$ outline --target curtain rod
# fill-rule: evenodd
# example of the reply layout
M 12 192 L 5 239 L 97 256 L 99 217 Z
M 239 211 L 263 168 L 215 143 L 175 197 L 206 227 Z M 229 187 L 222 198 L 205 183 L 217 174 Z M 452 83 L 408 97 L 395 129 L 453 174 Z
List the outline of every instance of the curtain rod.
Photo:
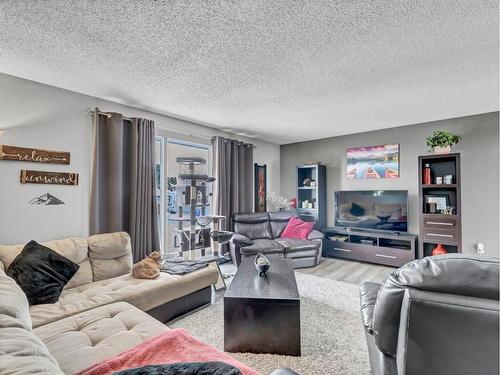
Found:
M 253 148 L 257 148 L 257 146 L 251 143 L 240 141 L 236 139 L 235 141 L 246 146 L 252 146 Z M 221 138 L 225 141 L 223 142 L 232 141 L 234 140 L 232 139 L 227 137 L 221 136 L 219 136 Z M 213 136 L 210 138 L 213 140 L 215 140 L 218 136 Z
M 109 112 L 98 111 L 98 114 L 104 115 L 108 117 L 109 118 L 113 115 Z M 88 110 L 91 115 L 95 115 L 96 111 L 90 108 Z M 124 117 L 123 116 L 123 120 L 128 121 L 133 121 L 133 119 L 132 118 Z
M 193 137 L 203 138 L 211 140 L 213 137 L 205 135 L 195 133 L 181 132 L 183 131 L 174 130 L 166 128 L 157 128 L 157 129 L 166 131 L 167 132 L 171 132 L 188 136 Z M 102 115 L 104 115 L 109 118 L 113 115 L 109 112 L 107 112 L 99 111 L 98 113 Z M 95 116 L 95 110 L 89 107 L 88 109 L 91 114 Z M 122 118 L 127 121 L 131 121 L 134 119 L 126 117 Z
M 159 128 L 157 129 L 163 130 L 167 132 L 178 133 L 176 134 L 185 135 L 191 137 L 205 138 L 206 139 L 213 140 L 218 136 L 210 136 L 201 134 L 185 132 L 170 129 L 166 128 Z M 109 112 L 98 111 L 99 114 L 107 116 L 109 118 L 113 115 Z M 91 115 L 95 115 L 96 111 L 89 107 L 88 110 Z M 255 145 L 241 141 L 241 143 L 248 145 L 252 145 L 253 148 L 258 148 Z M 123 120 L 128 121 L 133 121 L 133 118 L 123 117 Z M 223 136 L 219 136 L 225 139 L 225 141 L 229 140 L 231 139 Z

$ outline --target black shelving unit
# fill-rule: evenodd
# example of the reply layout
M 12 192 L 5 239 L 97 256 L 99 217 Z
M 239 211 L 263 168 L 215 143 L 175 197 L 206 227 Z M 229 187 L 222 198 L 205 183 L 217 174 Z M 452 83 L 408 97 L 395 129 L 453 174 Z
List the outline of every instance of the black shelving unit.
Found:
M 317 230 L 326 226 L 326 169 L 325 165 L 315 164 L 310 165 L 305 165 L 297 166 L 296 180 L 297 186 L 297 210 L 301 218 L 306 221 L 315 221 Z M 315 182 L 315 186 L 310 186 L 304 185 L 304 180 L 308 179 Z M 302 207 L 305 201 L 312 203 L 313 207 Z
M 439 244 L 443 245 L 449 253 L 462 253 L 461 206 L 461 182 L 460 153 L 451 153 L 449 154 L 439 154 L 419 156 L 419 196 L 420 204 L 419 208 L 420 216 L 419 258 L 432 255 L 432 250 Z M 452 206 L 454 210 L 452 215 L 443 214 L 442 212 L 432 213 L 428 212 L 426 198 L 430 196 L 439 197 L 444 197 L 448 201 L 447 205 Z M 429 163 L 431 171 L 431 184 L 423 184 L 424 166 Z M 453 179 L 451 184 L 436 184 L 436 177 L 441 177 L 447 175 L 452 175 Z

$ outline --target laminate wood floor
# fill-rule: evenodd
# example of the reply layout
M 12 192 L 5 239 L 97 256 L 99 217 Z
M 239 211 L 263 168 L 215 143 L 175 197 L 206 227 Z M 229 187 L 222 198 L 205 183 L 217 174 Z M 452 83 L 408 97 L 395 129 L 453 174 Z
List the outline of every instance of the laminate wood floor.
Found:
M 368 281 L 382 283 L 387 275 L 396 270 L 396 268 L 380 265 L 334 258 L 323 258 L 323 259 L 318 266 L 311 268 L 297 269 L 296 272 L 315 275 L 321 277 L 354 284 L 359 284 L 364 281 Z

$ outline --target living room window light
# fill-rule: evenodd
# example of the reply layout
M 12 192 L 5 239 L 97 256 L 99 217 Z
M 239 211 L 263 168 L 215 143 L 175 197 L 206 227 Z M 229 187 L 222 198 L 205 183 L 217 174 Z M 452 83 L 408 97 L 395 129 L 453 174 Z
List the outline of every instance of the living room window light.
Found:
M 176 227 L 175 223 L 169 221 L 169 216 L 173 216 L 178 214 L 177 193 L 173 187 L 177 182 L 179 171 L 179 166 L 176 162 L 176 157 L 200 157 L 207 160 L 208 175 L 211 170 L 211 146 L 207 144 L 191 142 L 178 139 L 161 136 L 157 136 L 155 140 L 155 147 L 156 167 L 155 169 L 156 193 L 158 208 L 160 241 L 162 254 L 174 253 L 172 233 Z M 211 202 L 207 214 L 211 213 Z

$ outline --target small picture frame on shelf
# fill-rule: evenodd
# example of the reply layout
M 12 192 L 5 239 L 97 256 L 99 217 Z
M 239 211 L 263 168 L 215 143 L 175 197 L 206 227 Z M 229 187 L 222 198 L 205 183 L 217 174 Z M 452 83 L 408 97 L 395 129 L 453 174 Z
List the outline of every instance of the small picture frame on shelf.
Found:
M 453 184 L 453 175 L 450 174 L 448 175 L 443 176 L 443 183 L 447 185 L 449 185 Z
M 425 205 L 426 210 L 425 213 L 429 213 L 434 214 L 438 213 L 437 208 L 437 204 L 433 202 L 427 202 Z
M 450 200 L 449 195 L 445 194 L 428 194 L 430 195 L 425 195 L 425 202 L 426 204 L 435 203 L 437 212 L 443 212 L 450 204 Z

